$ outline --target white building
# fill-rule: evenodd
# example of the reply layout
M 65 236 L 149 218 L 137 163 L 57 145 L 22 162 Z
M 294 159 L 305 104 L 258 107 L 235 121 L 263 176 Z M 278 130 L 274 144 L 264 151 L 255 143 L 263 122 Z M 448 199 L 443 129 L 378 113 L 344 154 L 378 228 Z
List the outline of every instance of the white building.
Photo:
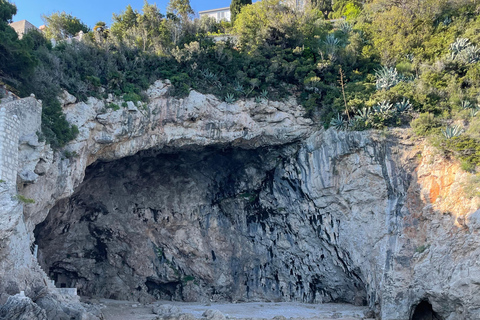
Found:
M 26 20 L 23 20 L 11 23 L 10 22 L 10 26 L 17 32 L 19 39 L 22 39 L 23 35 L 29 31 L 35 29 L 40 31 L 38 28 Z
M 230 22 L 231 20 L 231 14 L 229 6 L 224 8 L 215 9 L 202 11 L 199 12 L 200 18 L 204 16 L 209 16 L 216 19 L 217 23 L 223 20 Z

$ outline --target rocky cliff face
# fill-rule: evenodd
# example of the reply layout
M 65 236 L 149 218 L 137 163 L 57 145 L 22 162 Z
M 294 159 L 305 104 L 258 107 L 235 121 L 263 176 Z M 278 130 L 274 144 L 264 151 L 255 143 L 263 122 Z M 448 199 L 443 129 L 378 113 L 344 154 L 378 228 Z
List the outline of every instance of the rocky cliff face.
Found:
M 471 319 L 480 317 L 478 246 L 480 222 L 475 199 L 462 198 L 461 187 L 467 177 L 457 166 L 433 155 L 429 149 L 421 149 L 400 129 L 385 137 L 373 132 L 341 132 L 317 130 L 294 102 L 240 102 L 232 106 L 193 91 L 184 101 L 168 97 L 169 83 L 158 82 L 148 91 L 151 101 L 146 107 L 129 104 L 128 109 L 112 111 L 101 101 L 91 99 L 86 103 L 77 103 L 66 94 L 63 101 L 69 120 L 80 127 L 80 136 L 68 146 L 67 153 L 55 154 L 41 144 L 30 143 L 23 151 L 35 163 L 36 180 L 22 184 L 21 193 L 37 202 L 25 207 L 21 243 L 29 245 L 28 237 L 34 230 L 42 266 L 57 282 L 57 286 L 76 286 L 81 294 L 143 301 L 155 298 L 204 301 L 209 300 L 249 301 L 254 300 L 320 302 L 335 301 L 369 305 L 381 319 L 409 319 L 425 306 L 444 319 Z M 25 264 L 8 250 L 2 250 L 13 266 Z M 9 211 L 20 217 L 21 208 L 13 207 Z

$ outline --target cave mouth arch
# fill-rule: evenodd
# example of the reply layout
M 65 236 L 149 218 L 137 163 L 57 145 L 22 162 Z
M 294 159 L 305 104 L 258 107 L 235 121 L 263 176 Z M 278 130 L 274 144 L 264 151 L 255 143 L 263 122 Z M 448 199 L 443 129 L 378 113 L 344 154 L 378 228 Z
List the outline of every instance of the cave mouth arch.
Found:
M 428 300 L 422 300 L 421 302 L 416 305 L 413 309 L 412 314 L 410 320 L 443 320 L 433 309 L 433 307 Z
M 166 153 L 148 151 L 110 162 L 97 162 L 87 168 L 84 180 L 69 198 L 60 200 L 50 211 L 45 221 L 35 228 L 35 237 L 39 247 L 39 260 L 44 269 L 59 286 L 76 287 L 80 295 L 125 300 L 148 301 L 153 298 L 189 301 L 252 301 L 256 300 L 279 301 L 366 303 L 366 290 L 357 270 L 349 272 L 343 268 L 349 261 L 340 261 L 339 255 L 318 236 L 322 228 L 330 227 L 321 219 L 311 219 L 309 211 L 297 211 L 300 201 L 307 201 L 293 172 L 288 174 L 294 178 L 285 178 L 289 166 L 298 149 L 293 145 L 245 150 L 236 148 L 189 150 Z

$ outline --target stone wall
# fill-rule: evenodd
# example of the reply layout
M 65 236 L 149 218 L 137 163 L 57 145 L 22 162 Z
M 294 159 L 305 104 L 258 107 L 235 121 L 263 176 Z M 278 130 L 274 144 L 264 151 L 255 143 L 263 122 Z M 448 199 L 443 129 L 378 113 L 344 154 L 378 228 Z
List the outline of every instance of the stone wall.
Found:
M 18 134 L 19 120 L 17 116 L 9 113 L 6 107 L 2 106 L 0 109 L 0 180 L 4 180 L 10 185 L 15 185 L 16 183 L 18 153 L 18 141 L 19 139 Z
M 25 140 L 29 136 L 36 135 L 41 129 L 41 113 L 42 111 L 41 102 L 32 97 L 22 99 L 18 99 L 0 104 L 0 180 L 3 180 L 10 185 L 16 185 L 17 175 L 17 171 L 19 167 L 19 144 L 20 140 Z

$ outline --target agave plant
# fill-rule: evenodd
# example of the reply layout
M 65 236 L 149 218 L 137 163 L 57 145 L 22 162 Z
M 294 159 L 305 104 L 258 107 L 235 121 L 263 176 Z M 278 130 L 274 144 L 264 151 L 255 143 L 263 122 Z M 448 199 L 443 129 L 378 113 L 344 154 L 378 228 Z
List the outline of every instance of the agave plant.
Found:
M 336 38 L 334 34 L 328 34 L 325 39 L 324 44 L 329 47 L 335 47 L 339 46 L 340 42 L 338 38 Z
M 332 118 L 330 122 L 330 126 L 334 127 L 337 130 L 344 130 L 348 127 L 348 123 L 342 118 L 340 114 L 337 114 L 337 118 Z
M 235 101 L 235 96 L 232 94 L 230 93 L 229 92 L 225 98 L 225 102 L 228 104 L 233 104 L 236 100 Z
M 348 120 L 347 125 L 347 129 L 348 127 L 351 131 L 352 130 L 358 129 L 364 126 L 365 121 L 363 121 L 356 116 Z
M 392 110 L 393 106 L 389 101 L 388 101 L 385 100 L 380 103 L 377 103 L 377 105 L 373 107 L 373 111 L 376 113 L 386 114 Z
M 471 41 L 467 38 L 457 38 L 455 42 L 451 44 L 449 49 L 452 53 L 455 56 L 463 50 L 468 47 L 472 45 L 470 42 Z
M 344 33 L 346 34 L 350 33 L 353 29 L 353 25 L 348 22 L 344 21 L 342 21 L 339 26 L 340 30 Z
M 400 102 L 397 102 L 395 105 L 396 110 L 398 113 L 402 113 L 407 111 L 410 110 L 412 106 L 408 99 L 402 98 L 404 99 Z
M 376 82 L 376 86 L 377 90 L 384 89 L 388 89 L 394 86 L 400 82 L 402 80 L 396 69 L 397 68 L 391 68 L 383 66 L 379 69 L 375 71 Z
M 242 84 L 239 83 L 241 82 L 235 81 L 235 83 L 233 89 L 234 90 L 239 93 L 241 94 L 245 93 L 245 89 L 244 89 Z
M 474 108 L 470 109 L 470 117 L 472 117 L 472 118 L 477 116 L 478 113 L 479 115 L 480 109 L 480 108 L 476 107 L 478 108 Z
M 449 49 L 450 51 L 450 58 L 453 60 L 458 60 L 464 63 L 468 64 L 478 62 L 480 59 L 480 48 L 472 44 L 469 39 L 465 38 L 457 38 L 455 42 L 451 44 Z
M 263 99 L 267 99 L 268 95 L 268 91 L 264 89 L 264 91 L 263 89 L 260 95 Z
M 473 104 L 470 101 L 466 100 L 462 100 L 461 103 L 461 107 L 466 110 L 466 109 L 470 109 L 474 108 Z
M 255 103 L 259 104 L 263 102 L 263 98 L 261 96 L 257 96 L 256 98 L 255 96 Z
M 357 111 L 358 113 L 355 117 L 359 120 L 364 122 L 368 120 L 368 117 L 370 113 L 370 109 L 364 108 Z
M 463 62 L 467 64 L 475 63 L 479 61 L 480 57 L 480 50 L 477 46 L 471 45 L 460 52 L 457 56 L 458 59 Z
M 463 129 L 457 125 L 456 125 L 452 127 L 448 126 L 444 129 L 441 130 L 443 134 L 446 139 L 450 139 L 454 137 L 460 136 L 463 132 Z
M 211 82 L 216 82 L 218 79 L 218 75 L 212 72 L 208 69 L 205 69 L 201 71 L 202 76 L 208 81 Z
M 441 22 L 445 25 L 443 26 L 447 26 L 452 23 L 452 21 L 451 17 L 447 17 Z

